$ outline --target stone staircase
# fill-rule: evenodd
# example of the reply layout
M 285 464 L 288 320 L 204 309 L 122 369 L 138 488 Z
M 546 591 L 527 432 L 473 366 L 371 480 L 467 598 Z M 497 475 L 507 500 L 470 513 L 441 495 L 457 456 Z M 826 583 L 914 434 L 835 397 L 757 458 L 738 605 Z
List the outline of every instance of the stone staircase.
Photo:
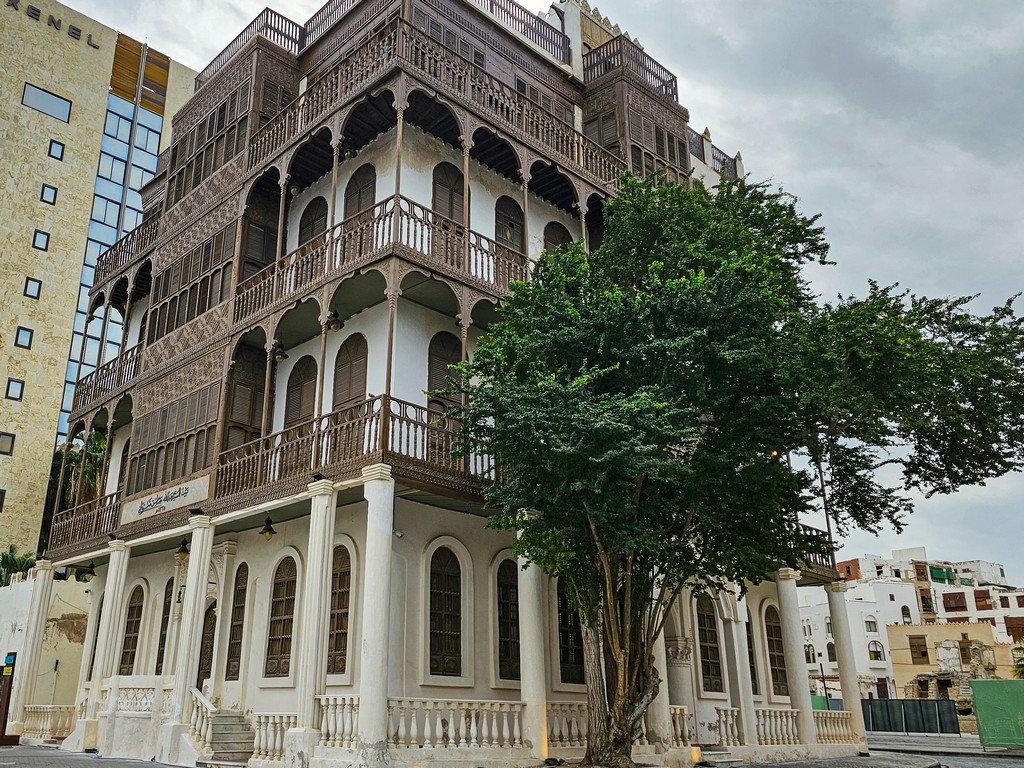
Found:
M 703 762 L 715 766 L 722 766 L 726 768 L 737 765 L 742 762 L 740 758 L 734 757 L 725 747 L 717 746 L 702 747 Z
M 226 768 L 245 765 L 253 753 L 254 734 L 248 719 L 241 712 L 230 710 L 220 710 L 213 715 L 210 738 L 207 746 L 212 754 L 207 758 L 197 761 L 197 766 L 208 768 Z

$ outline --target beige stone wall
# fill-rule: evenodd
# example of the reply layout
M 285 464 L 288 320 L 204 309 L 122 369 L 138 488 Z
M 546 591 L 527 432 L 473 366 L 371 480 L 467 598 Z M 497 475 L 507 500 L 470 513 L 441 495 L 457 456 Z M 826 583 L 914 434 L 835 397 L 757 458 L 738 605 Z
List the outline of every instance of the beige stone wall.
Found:
M 29 17 L 27 3 L 0 8 L 0 55 L 6 76 L 0 79 L 0 141 L 5 159 L 0 186 L 0 353 L 0 387 L 6 388 L 8 377 L 26 381 L 22 402 L 0 399 L 0 430 L 17 434 L 13 456 L 0 456 L 0 488 L 7 490 L 0 526 L 0 548 L 12 543 L 23 549 L 35 550 L 44 500 L 76 304 L 111 69 L 117 32 L 50 0 L 39 0 L 40 20 Z M 25 81 L 73 101 L 69 124 L 20 104 Z M 35 331 L 31 351 L 14 347 L 14 335 L 19 324 Z M 43 281 L 39 300 L 23 296 L 26 276 Z M 31 248 L 35 229 L 51 233 L 48 252 Z M 41 183 L 58 187 L 56 206 L 40 202 Z M 63 163 L 47 156 L 51 138 L 66 144 Z M 71 24 L 81 30 L 81 40 L 68 35 Z M 51 15 L 62 23 L 60 31 L 48 22 Z
M 894 678 L 897 691 L 903 691 L 904 686 L 912 682 L 917 675 L 941 671 L 936 647 L 944 641 L 959 642 L 965 632 L 971 641 L 978 641 L 993 649 L 996 663 L 995 677 L 1005 679 L 1012 678 L 1011 644 L 997 641 L 995 628 L 987 623 L 946 623 L 917 625 L 893 624 L 887 627 Z M 929 664 L 914 664 L 910 653 L 909 636 L 926 636 L 929 653 Z

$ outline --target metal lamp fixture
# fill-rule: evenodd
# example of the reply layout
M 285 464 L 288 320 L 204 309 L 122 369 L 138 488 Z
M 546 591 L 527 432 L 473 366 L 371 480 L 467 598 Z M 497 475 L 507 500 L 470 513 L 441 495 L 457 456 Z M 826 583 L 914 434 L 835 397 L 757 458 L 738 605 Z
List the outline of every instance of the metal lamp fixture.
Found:
M 176 556 L 179 561 L 183 561 L 187 559 L 189 555 L 189 550 L 187 544 L 187 539 L 183 538 L 176 552 Z
M 344 326 L 336 310 L 331 310 L 327 316 L 326 328 L 334 333 L 338 331 Z
M 259 531 L 266 541 L 270 541 L 273 536 L 277 533 L 272 524 L 272 519 L 269 514 L 264 521 L 264 527 Z
M 274 340 L 272 345 L 271 352 L 274 358 L 275 362 L 280 363 L 289 358 L 288 357 L 281 344 L 278 340 Z
M 84 568 L 79 570 L 78 573 L 85 582 L 90 582 L 94 578 L 95 574 L 95 570 L 94 561 L 90 561 L 89 565 Z

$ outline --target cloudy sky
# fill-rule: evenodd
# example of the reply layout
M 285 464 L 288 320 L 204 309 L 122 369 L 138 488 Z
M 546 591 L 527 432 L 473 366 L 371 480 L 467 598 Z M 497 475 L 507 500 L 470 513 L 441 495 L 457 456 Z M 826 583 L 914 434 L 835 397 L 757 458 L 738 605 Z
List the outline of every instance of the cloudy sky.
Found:
M 959 1 L 913 0 L 596 0 L 601 11 L 638 39 L 652 56 L 678 75 L 680 96 L 697 130 L 710 126 L 715 144 L 731 154 L 739 151 L 753 180 L 769 178 L 800 197 L 805 213 L 821 212 L 837 265 L 814 273 L 815 284 L 824 296 L 864 293 L 868 277 L 932 296 L 980 294 L 976 307 L 985 310 L 1024 288 L 1024 99 L 1024 5 L 1018 0 Z M 921 500 L 903 535 L 851 535 L 840 555 L 886 554 L 893 548 L 924 545 L 933 559 L 992 559 L 1006 564 L 1009 579 L 1024 585 L 1020 508 L 1024 478 L 1014 475 L 947 497 Z M 68 0 L 73 6 L 199 70 L 265 6 L 264 0 L 121 0 L 115 14 L 108 0 Z M 272 7 L 303 23 L 322 1 L 272 2 Z M 547 0 L 526 0 L 533 11 L 546 8 Z

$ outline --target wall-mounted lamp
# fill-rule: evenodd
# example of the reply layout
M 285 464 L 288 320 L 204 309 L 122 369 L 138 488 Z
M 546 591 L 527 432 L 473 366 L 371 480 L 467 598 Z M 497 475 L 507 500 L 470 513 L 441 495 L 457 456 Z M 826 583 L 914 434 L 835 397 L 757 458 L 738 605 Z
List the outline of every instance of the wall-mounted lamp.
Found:
M 296 197 L 301 191 L 300 187 L 296 184 L 292 184 L 289 188 L 289 192 L 292 197 Z
M 179 546 L 176 551 L 176 556 L 179 561 L 184 561 L 188 558 L 189 554 L 189 550 L 187 544 L 187 539 L 183 538 Z
M 326 328 L 332 332 L 338 332 L 344 325 L 339 316 L 337 310 L 331 310 L 327 316 Z
M 346 150 L 344 153 L 344 159 L 346 160 L 350 160 L 355 156 L 355 152 L 352 150 Z
M 91 561 L 87 567 L 77 570 L 77 574 L 86 582 L 90 582 L 95 576 L 95 570 L 94 561 Z
M 274 340 L 271 348 L 271 352 L 274 358 L 275 362 L 280 363 L 289 358 L 288 357 L 281 344 L 278 340 Z
M 272 524 L 272 519 L 269 514 L 264 521 L 264 527 L 259 531 L 266 541 L 270 541 L 273 536 L 277 533 Z

